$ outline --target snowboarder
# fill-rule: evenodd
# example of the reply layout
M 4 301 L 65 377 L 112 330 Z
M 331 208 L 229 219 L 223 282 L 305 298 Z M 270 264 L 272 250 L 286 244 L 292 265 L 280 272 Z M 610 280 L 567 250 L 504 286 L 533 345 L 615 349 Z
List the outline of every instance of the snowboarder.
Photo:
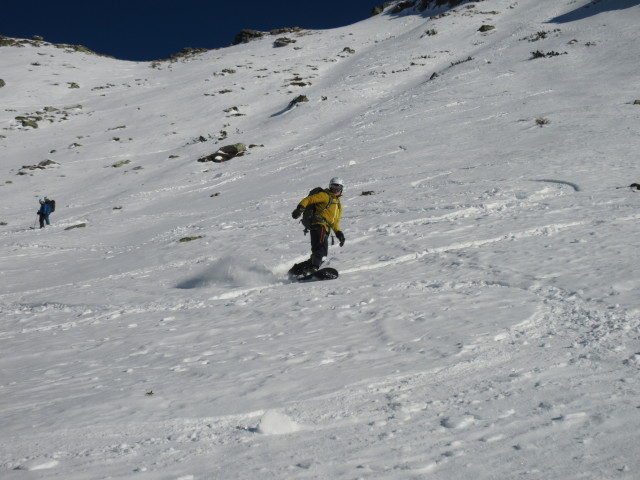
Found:
M 46 225 L 50 225 L 50 221 L 49 216 L 53 211 L 52 207 L 52 203 L 49 201 L 48 197 L 44 197 L 44 199 L 39 199 L 40 208 L 37 213 L 39 216 L 39 220 L 40 228 L 44 228 L 46 222 Z
M 311 255 L 310 259 L 294 265 L 289 272 L 290 276 L 305 277 L 317 271 L 323 262 L 323 258 L 328 255 L 329 237 L 332 229 L 339 242 L 341 248 L 345 242 L 345 237 L 339 225 L 342 213 L 342 205 L 340 199 L 343 192 L 343 180 L 337 177 L 330 179 L 328 188 L 308 196 L 301 200 L 297 207 L 292 213 L 293 219 L 298 219 L 308 207 L 313 208 L 309 226 L 311 246 Z

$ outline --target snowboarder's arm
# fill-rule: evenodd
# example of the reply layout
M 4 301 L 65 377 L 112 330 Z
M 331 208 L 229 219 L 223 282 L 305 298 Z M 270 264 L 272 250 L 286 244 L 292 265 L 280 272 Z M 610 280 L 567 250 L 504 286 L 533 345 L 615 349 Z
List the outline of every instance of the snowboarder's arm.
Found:
M 320 192 L 309 196 L 300 201 L 298 208 L 302 207 L 303 210 L 311 204 L 323 203 L 327 204 L 329 201 L 329 195 L 325 192 Z

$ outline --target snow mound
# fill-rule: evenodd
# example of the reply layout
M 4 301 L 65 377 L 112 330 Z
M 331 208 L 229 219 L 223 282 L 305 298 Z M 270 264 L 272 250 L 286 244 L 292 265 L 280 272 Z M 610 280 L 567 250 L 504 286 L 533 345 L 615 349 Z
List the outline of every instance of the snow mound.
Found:
M 277 435 L 293 433 L 299 431 L 302 427 L 284 414 L 274 411 L 268 411 L 262 418 L 257 428 L 257 432 L 268 435 Z
M 59 465 L 59 461 L 54 459 L 33 459 L 22 464 L 15 470 L 36 471 L 41 470 L 45 470 L 57 467 Z

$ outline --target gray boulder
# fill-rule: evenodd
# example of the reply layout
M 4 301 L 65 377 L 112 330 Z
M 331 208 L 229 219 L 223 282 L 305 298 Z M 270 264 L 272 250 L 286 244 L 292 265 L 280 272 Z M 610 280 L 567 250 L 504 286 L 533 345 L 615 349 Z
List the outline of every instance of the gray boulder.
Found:
M 220 148 L 219 150 L 214 153 L 198 159 L 198 162 L 209 162 L 220 163 L 225 162 L 235 157 L 244 155 L 247 149 L 245 145 L 241 143 L 229 145 Z

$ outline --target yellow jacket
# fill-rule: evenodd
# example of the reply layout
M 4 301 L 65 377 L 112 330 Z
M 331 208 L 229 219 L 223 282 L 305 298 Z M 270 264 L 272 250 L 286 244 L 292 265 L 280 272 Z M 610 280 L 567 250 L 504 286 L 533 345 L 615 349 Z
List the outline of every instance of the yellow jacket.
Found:
M 312 204 L 314 205 L 315 211 L 315 215 L 312 221 L 312 225 L 319 224 L 332 229 L 335 233 L 341 231 L 339 224 L 342 212 L 342 205 L 340 199 L 328 190 L 325 190 L 316 194 L 304 198 L 299 204 L 303 209 Z

